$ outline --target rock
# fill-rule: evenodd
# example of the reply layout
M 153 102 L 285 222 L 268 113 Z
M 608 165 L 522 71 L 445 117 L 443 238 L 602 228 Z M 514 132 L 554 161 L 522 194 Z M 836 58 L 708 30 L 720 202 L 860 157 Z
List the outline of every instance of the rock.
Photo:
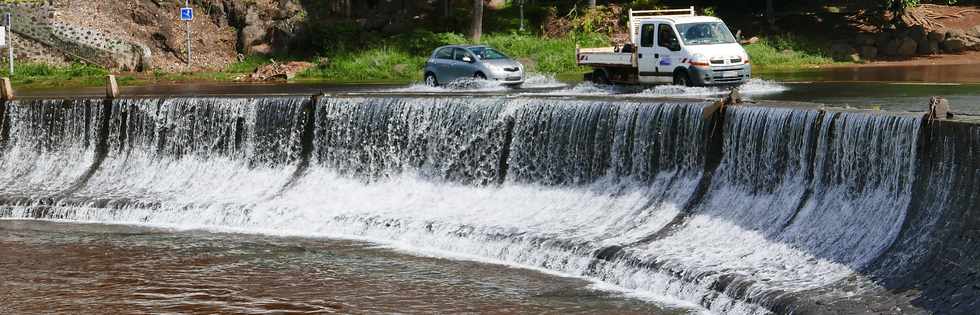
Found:
M 886 32 L 883 32 L 878 34 L 875 41 L 875 46 L 879 48 L 880 49 L 884 49 L 888 44 L 891 40 L 892 38 L 891 34 L 890 34 Z
M 907 38 L 902 39 L 899 45 L 897 52 L 899 56 L 906 57 L 912 56 L 916 54 L 918 45 L 916 41 L 910 37 L 905 37 Z
M 958 29 L 951 29 L 947 31 L 946 35 L 946 39 L 962 37 L 966 35 L 966 32 L 962 30 Z
M 941 52 L 940 47 L 940 42 L 931 40 L 927 42 L 927 54 L 933 55 L 938 54 Z
M 908 32 L 908 36 L 917 42 L 926 40 L 927 38 L 927 33 L 925 29 L 921 26 L 917 25 L 911 28 Z
M 968 35 L 970 35 L 976 37 L 980 37 L 980 25 L 977 25 L 969 29 Z
M 860 56 L 862 58 L 865 60 L 873 60 L 877 58 L 878 54 L 878 48 L 874 46 L 866 45 L 867 46 L 862 46 Z
M 296 62 L 280 63 L 273 61 L 273 63 L 259 67 L 246 79 L 250 81 L 265 81 L 288 80 L 295 78 L 296 75 L 314 66 L 313 64 L 308 62 Z
M 944 32 L 936 31 L 932 31 L 927 35 L 927 39 L 931 41 L 935 41 L 940 42 L 946 39 L 946 33 Z
M 980 49 L 980 38 L 968 35 L 965 35 L 961 38 L 964 42 L 964 46 L 968 48 L 976 49 Z
M 898 56 L 899 48 L 901 44 L 901 42 L 897 39 L 892 39 L 885 45 L 883 49 L 880 50 L 880 53 L 887 56 Z
M 272 46 L 268 44 L 264 43 L 260 44 L 251 46 L 248 50 L 251 54 L 268 55 L 272 54 L 273 50 Z
M 849 61 L 856 63 L 861 63 L 862 61 L 862 59 L 859 53 L 855 53 L 848 55 Z
M 948 53 L 954 53 L 962 51 L 966 47 L 966 43 L 962 39 L 954 38 L 949 38 L 942 43 L 943 50 Z
M 929 112 L 928 116 L 930 120 L 939 119 L 949 119 L 953 118 L 948 100 L 944 98 L 940 97 L 931 97 L 929 104 Z
M 844 61 L 849 60 L 849 55 L 856 53 L 853 47 L 845 43 L 836 43 L 831 46 L 831 52 L 833 59 L 840 61 Z
M 239 34 L 239 44 L 250 49 L 253 47 L 266 43 L 269 36 L 268 27 L 259 14 L 258 10 L 250 6 L 245 17 L 245 27 L 242 28 Z M 249 54 L 254 51 L 248 50 L 244 53 Z
M 875 45 L 876 41 L 875 37 L 869 34 L 867 34 L 861 33 L 863 34 L 858 34 L 855 41 L 858 46 L 866 46 Z
M 926 38 L 919 41 L 917 41 L 917 49 L 916 53 L 920 55 L 926 55 L 931 54 L 929 49 L 929 45 L 930 41 Z

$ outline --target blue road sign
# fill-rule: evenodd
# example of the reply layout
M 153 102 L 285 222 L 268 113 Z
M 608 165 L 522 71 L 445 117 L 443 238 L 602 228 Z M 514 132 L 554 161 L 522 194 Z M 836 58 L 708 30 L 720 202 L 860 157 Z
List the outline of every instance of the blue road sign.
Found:
M 181 20 L 184 21 L 192 21 L 194 16 L 193 8 L 181 8 Z

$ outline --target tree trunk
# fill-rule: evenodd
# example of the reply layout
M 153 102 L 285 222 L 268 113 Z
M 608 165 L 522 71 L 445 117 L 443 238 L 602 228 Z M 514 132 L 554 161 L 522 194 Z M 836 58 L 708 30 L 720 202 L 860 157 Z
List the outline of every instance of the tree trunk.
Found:
M 773 0 L 766 0 L 766 17 L 768 25 L 771 30 L 775 30 L 776 29 L 775 20 L 775 15 L 773 3 Z
M 596 0 L 589 0 L 588 3 L 589 7 L 592 8 L 596 7 Z M 772 0 L 768 0 L 770 1 Z
M 471 32 L 470 37 L 473 42 L 478 43 L 482 35 L 482 29 L 483 9 L 484 5 L 483 0 L 473 0 L 473 14 L 471 28 Z

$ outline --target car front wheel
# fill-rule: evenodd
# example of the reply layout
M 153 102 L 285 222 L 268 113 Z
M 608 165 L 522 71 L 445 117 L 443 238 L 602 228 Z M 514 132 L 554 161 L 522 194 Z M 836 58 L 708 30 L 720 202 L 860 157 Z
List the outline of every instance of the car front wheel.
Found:
M 474 76 L 474 79 L 481 80 L 485 80 L 487 79 L 486 75 L 480 72 L 476 72 Z

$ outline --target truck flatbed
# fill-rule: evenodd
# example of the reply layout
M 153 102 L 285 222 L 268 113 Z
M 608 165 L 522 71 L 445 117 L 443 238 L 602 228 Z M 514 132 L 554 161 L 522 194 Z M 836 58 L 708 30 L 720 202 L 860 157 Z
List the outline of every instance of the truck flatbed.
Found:
M 616 67 L 637 67 L 637 62 L 636 53 L 632 52 L 617 52 L 616 47 L 603 47 L 599 48 L 577 48 L 576 53 L 577 65 L 593 66 Z

